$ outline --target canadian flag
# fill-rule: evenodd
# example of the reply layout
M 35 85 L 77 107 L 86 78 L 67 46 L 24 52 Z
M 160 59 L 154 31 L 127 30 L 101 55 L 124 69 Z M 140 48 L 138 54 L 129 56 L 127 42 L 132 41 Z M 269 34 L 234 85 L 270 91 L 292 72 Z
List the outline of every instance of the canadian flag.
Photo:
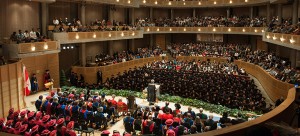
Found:
M 30 80 L 28 74 L 28 72 L 25 66 L 23 66 L 24 81 L 25 85 L 24 88 L 25 86 L 24 90 L 25 88 L 24 92 L 25 90 L 25 96 L 26 96 L 30 95 L 31 89 L 31 85 Z

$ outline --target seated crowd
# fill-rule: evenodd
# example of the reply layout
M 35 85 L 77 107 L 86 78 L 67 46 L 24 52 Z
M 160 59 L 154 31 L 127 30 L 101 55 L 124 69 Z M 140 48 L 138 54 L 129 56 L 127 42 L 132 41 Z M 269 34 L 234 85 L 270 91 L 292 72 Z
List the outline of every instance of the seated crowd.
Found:
M 280 24 L 278 20 L 278 18 L 273 17 L 273 18 L 269 24 L 268 28 L 268 32 L 277 33 L 289 34 L 300 35 L 300 21 L 295 25 L 292 24 L 292 20 L 291 18 L 287 19 L 282 19 L 282 23 Z
M 203 17 L 202 16 L 198 17 L 177 17 L 173 19 L 167 18 L 160 18 L 151 20 L 150 18 L 142 19 L 140 18 L 136 19 L 136 26 L 141 27 L 155 27 L 153 26 L 162 27 L 262 27 L 266 26 L 266 18 L 262 17 L 257 17 L 252 19 L 246 16 L 242 16 L 238 17 L 239 16 L 233 16 L 229 18 L 222 16 L 215 17 L 211 16 L 207 16 Z
M 26 42 L 26 43 L 31 42 L 41 42 L 48 41 L 46 40 L 50 38 L 46 38 L 48 37 L 42 35 L 39 28 L 38 29 L 32 28 L 33 29 L 29 32 L 28 30 L 25 30 L 25 32 L 22 32 L 22 30 L 19 30 L 17 34 L 17 32 L 13 32 L 13 34 L 11 34 L 10 39 L 11 41 L 19 43 Z
M 273 76 L 279 80 L 293 84 L 300 83 L 300 70 L 298 69 L 292 68 L 290 63 L 288 60 L 275 55 L 274 53 L 270 53 L 265 51 L 255 50 L 257 51 L 250 51 L 250 45 L 233 44 L 213 43 L 193 43 L 183 44 L 175 43 L 167 46 L 169 50 L 173 56 L 200 56 L 227 57 L 231 60 L 236 59 L 241 59 L 245 61 L 259 65 L 263 68 Z
M 174 60 L 168 61 L 162 60 L 164 61 L 157 61 L 139 68 L 135 68 L 118 75 L 107 80 L 104 86 L 108 88 L 119 89 L 124 89 L 140 91 L 144 89 L 152 79 L 161 84 L 161 92 L 172 95 L 178 95 L 185 98 L 199 99 L 210 103 L 223 105 L 231 108 L 235 108 L 243 110 L 260 111 L 266 108 L 265 99 L 257 88 L 253 81 L 247 75 L 243 69 L 238 69 L 238 67 L 232 63 L 219 63 L 207 61 L 182 61 Z
M 98 65 L 98 66 L 102 66 L 114 64 L 122 62 L 124 62 L 136 59 L 152 57 L 159 56 L 163 54 L 163 52 L 161 48 L 160 47 L 156 47 L 152 50 L 147 48 L 140 48 L 136 51 L 129 51 L 131 50 L 120 52 L 116 52 L 111 56 L 107 54 L 103 54 L 101 53 L 96 55 L 95 58 L 95 63 L 99 64 Z
M 97 19 L 89 24 L 90 25 L 83 25 L 79 19 L 73 19 L 73 21 L 69 22 L 67 17 L 64 21 L 62 18 L 56 19 L 58 18 L 54 18 L 53 21 L 53 23 L 54 27 L 52 31 L 55 32 L 82 32 L 101 31 L 126 31 L 131 30 L 133 31 L 138 29 L 134 26 L 130 26 L 121 22 L 113 20 L 113 22 L 112 22 L 109 20 L 107 20 L 107 21 L 103 19 L 102 21 Z M 67 28 L 65 27 L 68 26 Z

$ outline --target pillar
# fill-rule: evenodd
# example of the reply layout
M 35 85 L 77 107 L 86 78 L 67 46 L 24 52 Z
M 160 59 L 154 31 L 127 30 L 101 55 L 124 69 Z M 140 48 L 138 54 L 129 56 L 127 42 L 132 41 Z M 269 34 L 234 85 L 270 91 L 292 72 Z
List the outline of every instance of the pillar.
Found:
M 82 43 L 80 47 L 80 54 L 81 64 L 82 66 L 86 66 L 86 43 Z
M 254 7 L 252 5 L 250 8 L 250 17 L 252 20 L 254 13 Z
M 170 11 L 170 19 L 173 20 L 174 18 L 174 10 L 172 8 Z
M 135 25 L 135 18 L 136 20 L 135 14 L 135 10 L 136 9 L 132 8 L 130 9 L 130 13 L 129 17 L 131 22 L 129 22 L 133 25 Z
M 280 25 L 282 22 L 282 4 L 278 4 L 277 7 L 277 9 L 278 21 Z
M 294 67 L 300 67 L 300 51 L 298 49 L 296 52 L 296 66 Z
M 196 10 L 197 9 L 193 8 L 193 18 L 197 17 L 196 16 Z
M 298 22 L 298 0 L 294 0 L 293 5 L 293 10 L 292 17 L 293 25 L 297 24 Z
M 295 67 L 297 62 L 297 57 L 296 59 L 297 54 L 296 50 L 291 48 L 290 49 L 290 53 L 289 51 L 290 55 L 289 59 L 290 57 L 291 67 Z
M 129 44 L 129 50 L 134 51 L 135 47 L 135 43 L 134 40 L 136 39 L 130 39 Z
M 111 10 L 112 6 L 111 4 L 109 7 L 108 5 L 108 21 L 109 19 L 112 23 L 114 19 L 114 12 L 115 11 Z
M 152 49 L 154 42 L 154 35 L 152 34 L 150 34 L 150 43 L 149 48 Z
M 49 20 L 49 16 L 48 3 L 44 2 L 42 3 L 41 4 L 42 16 L 40 17 L 42 17 L 41 21 L 42 19 L 41 23 L 42 22 L 41 34 L 43 35 L 47 35 L 47 32 Z
M 113 47 L 113 41 L 108 41 L 108 53 L 109 55 L 113 55 L 114 52 Z
M 81 3 L 83 4 L 80 4 L 80 9 L 79 7 L 80 13 L 80 20 L 82 25 L 86 25 L 85 11 L 85 5 L 86 7 L 85 3 Z
M 149 18 L 150 16 L 150 21 L 153 21 L 153 9 L 154 8 L 150 7 Z
M 270 14 L 270 3 L 267 3 L 267 22 L 270 22 L 271 19 Z
M 226 13 L 227 11 L 227 18 L 231 17 L 230 16 L 230 8 L 227 8 Z

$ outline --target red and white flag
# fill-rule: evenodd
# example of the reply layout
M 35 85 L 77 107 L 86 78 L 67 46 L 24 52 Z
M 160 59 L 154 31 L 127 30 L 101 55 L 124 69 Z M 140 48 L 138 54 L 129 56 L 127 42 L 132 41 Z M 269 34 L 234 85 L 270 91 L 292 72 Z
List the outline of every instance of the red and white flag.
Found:
M 24 77 L 24 81 L 25 85 L 24 84 L 25 89 L 24 87 L 25 91 L 24 89 L 25 93 L 25 97 L 26 96 L 30 95 L 31 89 L 31 85 L 30 80 L 28 74 L 28 72 L 25 66 L 23 66 L 23 72 L 24 76 L 22 77 Z

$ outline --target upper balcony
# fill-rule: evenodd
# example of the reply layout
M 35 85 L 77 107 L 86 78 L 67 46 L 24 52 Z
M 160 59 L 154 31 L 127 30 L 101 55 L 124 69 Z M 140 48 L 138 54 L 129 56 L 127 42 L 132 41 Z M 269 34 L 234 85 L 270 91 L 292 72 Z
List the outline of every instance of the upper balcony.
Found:
M 264 33 L 263 34 L 263 41 L 279 45 L 284 46 L 290 48 L 297 49 L 295 50 L 300 50 L 300 35 L 296 35 L 288 34 L 276 33 L 266 32 Z
M 177 1 L 173 0 L 73 0 L 82 2 L 83 1 L 97 3 L 101 3 L 110 4 L 128 7 L 138 7 L 142 6 L 153 7 L 162 7 L 169 8 L 167 7 L 176 8 L 189 8 L 193 7 L 197 8 L 202 7 L 226 7 L 243 6 L 256 5 L 260 5 L 266 3 L 274 2 L 276 0 L 194 0 L 190 1 L 184 0 Z
M 49 41 L 45 42 L 41 42 L 25 43 L 18 43 L 20 44 L 14 43 L 7 43 L 3 45 L 3 50 L 5 50 L 5 52 L 3 52 L 4 56 L 5 56 L 8 58 L 21 58 L 33 56 L 48 54 L 56 53 L 60 52 L 60 43 L 56 41 Z

